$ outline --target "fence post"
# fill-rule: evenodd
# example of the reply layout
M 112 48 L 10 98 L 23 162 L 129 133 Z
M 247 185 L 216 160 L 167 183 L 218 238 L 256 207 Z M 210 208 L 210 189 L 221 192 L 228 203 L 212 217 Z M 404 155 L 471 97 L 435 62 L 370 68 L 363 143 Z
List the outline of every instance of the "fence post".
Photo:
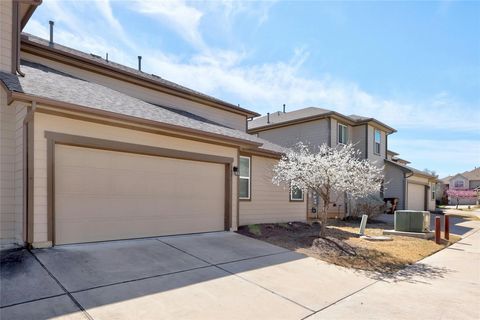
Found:
M 440 233 L 441 235 L 441 230 L 440 217 L 437 216 L 435 219 L 435 242 L 438 244 L 440 244 L 441 240 Z
M 448 215 L 444 215 L 444 236 L 446 240 L 449 240 L 449 217 Z

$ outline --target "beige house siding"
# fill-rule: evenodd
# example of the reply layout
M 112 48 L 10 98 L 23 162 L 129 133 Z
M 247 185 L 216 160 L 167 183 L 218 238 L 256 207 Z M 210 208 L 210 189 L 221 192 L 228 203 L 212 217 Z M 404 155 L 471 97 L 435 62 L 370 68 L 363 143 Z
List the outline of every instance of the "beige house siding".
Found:
M 25 240 L 25 230 L 24 225 L 26 213 L 25 208 L 26 199 L 25 196 L 25 164 L 25 156 L 24 147 L 25 135 L 24 120 L 27 115 L 27 107 L 22 104 L 16 105 L 15 132 L 15 171 L 14 175 L 15 181 L 15 240 L 17 244 L 24 244 Z
M 4 246 L 15 243 L 15 108 L 12 106 L 7 106 L 6 92 L 0 86 L 0 175 L 0 245 Z
M 324 143 L 328 143 L 328 138 L 329 134 L 328 127 L 328 119 L 321 119 L 303 123 L 297 124 L 266 130 L 258 133 L 258 137 L 262 138 L 282 146 L 291 147 L 301 141 L 306 144 L 315 148 Z
M 229 157 L 234 159 L 233 165 L 237 166 L 238 151 L 236 148 L 184 139 L 107 125 L 73 119 L 37 112 L 34 116 L 34 148 L 35 152 L 34 163 L 34 203 L 33 207 L 34 213 L 34 237 L 33 241 L 35 246 L 47 246 L 52 244 L 47 242 L 47 149 L 47 141 L 44 135 L 46 131 L 51 131 L 89 137 L 99 138 L 108 140 L 132 143 L 191 152 Z M 232 212 L 231 216 L 233 229 L 237 226 L 236 216 L 237 208 L 237 180 L 235 176 L 232 179 Z
M 12 62 L 12 12 L 13 6 L 12 1 L 2 0 L 0 3 L 0 70 L 8 72 L 11 72 Z
M 263 223 L 277 223 L 295 221 L 306 221 L 306 199 L 301 202 L 291 202 L 289 199 L 289 189 L 285 186 L 277 186 L 272 183 L 272 178 L 273 174 L 272 169 L 277 160 L 258 156 L 252 156 L 251 163 L 252 174 L 251 189 L 251 200 L 247 201 L 240 201 L 240 210 L 239 214 L 240 218 L 240 225 L 245 225 Z
M 130 83 L 88 71 L 75 67 L 33 55 L 25 52 L 21 52 L 22 59 L 42 64 L 85 80 L 93 82 L 108 87 L 126 94 L 151 103 L 183 110 L 200 116 L 228 127 L 243 131 L 246 131 L 246 116 L 238 114 L 185 99 Z
M 10 246 L 14 244 L 23 244 L 23 202 L 24 204 L 23 191 L 23 123 L 26 113 L 26 107 L 21 104 L 17 103 L 8 106 L 6 100 L 6 94 L 2 87 L 0 93 L 0 179 L 1 183 L 0 192 L 0 246 Z

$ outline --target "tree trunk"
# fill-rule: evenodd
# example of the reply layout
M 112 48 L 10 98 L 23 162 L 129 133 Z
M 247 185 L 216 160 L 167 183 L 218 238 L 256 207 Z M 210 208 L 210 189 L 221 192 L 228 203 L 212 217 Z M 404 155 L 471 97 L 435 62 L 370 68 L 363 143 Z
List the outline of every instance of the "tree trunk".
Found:
M 459 198 L 456 198 L 456 203 L 457 201 L 456 205 L 456 209 L 458 209 L 459 203 Z
M 328 212 L 328 207 L 329 205 L 327 201 L 324 201 L 324 205 L 322 209 L 321 220 L 321 224 L 320 237 L 324 238 L 326 234 L 326 227 Z

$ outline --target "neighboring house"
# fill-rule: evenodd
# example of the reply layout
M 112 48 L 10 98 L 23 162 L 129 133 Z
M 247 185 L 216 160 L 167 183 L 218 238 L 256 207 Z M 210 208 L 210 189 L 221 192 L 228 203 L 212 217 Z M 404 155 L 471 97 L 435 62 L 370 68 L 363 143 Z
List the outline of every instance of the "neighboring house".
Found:
M 464 172 L 453 176 L 449 176 L 441 179 L 441 193 L 439 196 L 444 198 L 448 200 L 448 204 L 457 204 L 455 199 L 450 199 L 446 194 L 446 190 L 450 189 L 459 190 L 475 190 L 480 187 L 480 167 L 475 167 L 473 170 Z M 470 199 L 459 199 L 459 204 L 464 205 L 473 205 L 477 203 L 477 199 L 472 198 Z
M 435 210 L 436 203 L 435 203 L 437 187 L 437 178 L 429 173 L 408 166 L 409 162 L 398 157 L 398 153 L 388 150 L 385 162 L 385 177 L 384 198 L 398 198 L 397 209 L 420 210 Z
M 256 118 L 248 122 L 248 132 L 259 137 L 288 148 L 295 146 L 298 142 L 302 142 L 314 149 L 322 144 L 333 145 L 353 143 L 360 152 L 362 157 L 380 166 L 384 166 L 388 142 L 388 135 L 397 131 L 389 126 L 375 119 L 353 115 L 347 116 L 331 110 L 310 107 L 289 112 L 280 111 Z M 336 202 L 330 207 L 329 217 L 343 217 L 351 207 L 344 196 L 340 196 Z M 309 192 L 307 199 L 308 215 L 315 216 L 314 208 L 319 198 Z
M 40 1 L 1 1 L 0 102 L 1 179 L 0 240 L 3 246 L 27 244 L 34 247 L 47 247 L 51 245 L 237 229 L 238 225 L 263 222 L 305 221 L 306 203 L 301 196 L 271 183 L 272 168 L 283 152 L 284 148 L 246 133 L 247 119 L 259 114 L 149 74 L 21 32 Z

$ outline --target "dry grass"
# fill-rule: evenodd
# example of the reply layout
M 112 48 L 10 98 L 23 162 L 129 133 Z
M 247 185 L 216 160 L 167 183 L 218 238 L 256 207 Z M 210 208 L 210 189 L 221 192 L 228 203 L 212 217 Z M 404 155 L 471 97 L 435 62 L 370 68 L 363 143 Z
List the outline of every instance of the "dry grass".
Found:
M 361 239 L 358 235 L 358 222 L 352 223 L 337 221 L 327 228 L 327 234 L 325 238 L 318 238 L 320 228 L 318 224 L 309 225 L 304 223 L 276 224 L 268 224 L 256 225 L 254 234 L 249 231 L 249 227 L 239 229 L 239 233 L 302 253 L 321 260 L 341 266 L 365 270 L 386 273 L 395 272 L 432 254 L 459 240 L 458 236 L 450 235 L 450 242 L 443 240 L 442 244 L 436 244 L 434 241 L 408 237 L 392 236 L 393 241 L 384 241 L 380 242 Z M 370 224 L 365 233 L 371 236 L 382 235 L 383 228 L 390 228 L 384 224 Z

